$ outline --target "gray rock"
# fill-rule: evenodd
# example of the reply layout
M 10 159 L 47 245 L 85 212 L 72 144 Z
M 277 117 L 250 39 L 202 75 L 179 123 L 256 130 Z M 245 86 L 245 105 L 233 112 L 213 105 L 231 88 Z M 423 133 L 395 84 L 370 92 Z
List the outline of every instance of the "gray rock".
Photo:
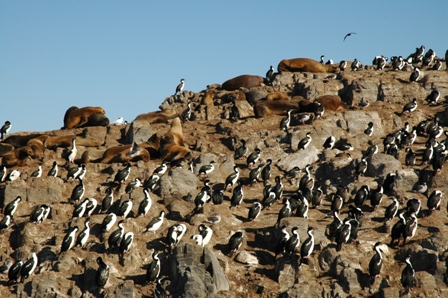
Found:
M 319 160 L 319 155 L 320 151 L 311 143 L 305 150 L 301 150 L 287 155 L 279 161 L 276 165 L 279 169 L 283 171 L 287 171 L 297 166 L 301 169 L 304 169 L 307 164 L 312 164 Z M 293 148 L 297 149 L 297 142 Z
M 197 193 L 196 189 L 198 184 L 198 180 L 197 176 L 187 169 L 179 168 L 173 168 L 170 175 L 163 175 L 160 179 L 160 195 L 162 199 L 168 198 L 172 197 L 172 194 L 176 192 L 180 194 L 186 195 L 190 193 L 192 195 Z
M 366 172 L 366 176 L 373 177 L 384 177 L 390 173 L 395 173 L 401 169 L 401 165 L 400 161 L 396 159 L 392 156 L 387 154 L 379 153 L 372 156 L 368 162 L 368 167 Z
M 241 120 L 242 119 L 250 117 L 254 117 L 255 114 L 254 113 L 253 108 L 249 103 L 247 100 L 239 100 L 235 101 L 235 104 L 238 109 L 240 116 Z
M 258 261 L 257 257 L 244 250 L 243 250 L 236 256 L 235 260 L 243 264 L 252 265 L 258 265 L 259 262 Z
M 54 203 L 67 202 L 69 198 L 70 194 L 65 198 L 63 194 L 67 192 L 66 187 L 62 179 L 55 177 L 48 177 L 44 179 L 34 179 L 31 184 L 26 191 L 27 201 L 37 204 L 41 204 L 44 198 L 46 203 Z
M 204 250 L 204 263 L 207 271 L 212 275 L 214 283 L 216 287 L 216 292 L 223 291 L 228 291 L 230 288 L 229 282 L 227 277 L 224 273 L 222 268 L 214 252 L 209 247 L 205 247 Z
M 135 142 L 138 144 L 145 142 L 152 136 L 152 129 L 150 124 L 146 121 L 140 120 L 135 120 L 137 121 L 133 121 L 127 133 L 126 138 L 128 144 L 133 144 L 131 143 Z
M 131 298 L 129 297 L 137 298 L 142 296 L 137 292 L 135 290 L 134 284 L 133 280 L 125 280 L 122 284 L 115 288 L 114 292 L 113 293 L 104 295 L 105 297 L 106 298 L 110 297 L 110 298 L 114 297 L 119 298 Z
M 275 271 L 280 288 L 280 292 L 284 292 L 293 287 L 298 280 L 298 260 L 297 256 L 293 255 L 291 259 L 281 258 L 277 259 L 275 265 Z
M 338 280 L 341 285 L 346 293 L 354 293 L 360 290 L 361 288 L 357 278 L 357 275 L 354 268 L 348 267 L 342 270 L 338 278 Z

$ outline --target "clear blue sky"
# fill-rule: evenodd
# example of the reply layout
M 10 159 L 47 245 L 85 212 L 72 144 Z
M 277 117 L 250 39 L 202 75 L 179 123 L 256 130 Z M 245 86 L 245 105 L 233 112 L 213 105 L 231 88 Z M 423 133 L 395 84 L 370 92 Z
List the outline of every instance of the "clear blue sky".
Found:
M 167 96 L 172 95 L 181 77 L 186 79 L 185 89 L 199 92 L 209 84 L 221 83 L 232 77 L 243 74 L 265 75 L 270 65 L 276 66 L 282 58 L 308 57 L 318 60 L 321 54 L 336 61 L 357 59 L 369 65 L 375 55 L 408 55 L 421 45 L 431 48 L 442 58 L 448 47 L 448 1 L 263 1 L 97 1 L 11 1 L 1 0 L 0 8 L 0 126 L 8 119 L 13 125 L 11 133 L 22 131 L 41 131 L 59 129 L 62 125 L 64 113 L 71 106 L 103 106 L 111 122 L 121 116 L 130 122 L 139 114 L 156 110 Z M 352 31 L 357 33 L 343 42 L 344 35 Z

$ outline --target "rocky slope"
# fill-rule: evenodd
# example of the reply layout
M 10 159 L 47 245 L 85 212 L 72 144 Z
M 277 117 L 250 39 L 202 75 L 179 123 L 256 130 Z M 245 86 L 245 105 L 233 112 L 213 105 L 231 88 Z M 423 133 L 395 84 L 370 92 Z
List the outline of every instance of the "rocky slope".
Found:
M 68 179 L 64 156 L 65 148 L 45 149 L 42 160 L 29 160 L 27 166 L 17 168 L 22 174 L 17 181 L 0 183 L 0 206 L 4 207 L 18 196 L 23 197 L 14 216 L 15 223 L 2 230 L 0 236 L 0 256 L 3 263 L 6 259 L 28 260 L 32 250 L 37 252 L 39 263 L 34 273 L 22 283 L 8 284 L 7 274 L 3 274 L 0 283 L 1 297 L 13 294 L 22 297 L 152 297 L 156 284 L 146 282 L 146 273 L 154 250 L 161 251 L 161 276 L 168 277 L 162 284 L 172 296 L 199 297 L 399 297 L 403 292 L 400 277 L 409 253 L 416 273 L 416 284 L 406 296 L 411 297 L 447 297 L 445 260 L 448 253 L 447 204 L 443 196 L 440 211 L 428 212 L 427 198 L 434 189 L 448 194 L 447 168 L 435 172 L 432 165 L 421 162 L 427 136 L 420 134 L 410 148 L 417 153 L 416 166 L 406 166 L 404 147 L 396 157 L 384 153 L 383 141 L 387 135 L 403 128 L 406 121 L 412 127 L 437 115 L 443 127 L 448 123 L 445 101 L 448 95 L 448 72 L 425 70 L 422 81 L 409 83 L 410 72 L 387 69 L 380 71 L 370 68 L 356 72 L 348 71 L 332 74 L 294 73 L 278 74 L 271 86 L 262 85 L 245 94 L 246 98 L 278 91 L 313 99 L 321 95 L 339 95 L 349 107 L 338 111 L 325 111 L 323 117 L 302 126 L 294 120 L 288 134 L 278 128 L 283 116 L 254 117 L 250 103 L 237 97 L 242 93 L 218 90 L 212 107 L 199 104 L 205 92 L 195 93 L 187 91 L 166 99 L 162 106 L 174 108 L 180 115 L 188 102 L 194 103 L 194 120 L 182 123 L 185 141 L 193 151 L 193 173 L 185 161 L 181 167 L 172 167 L 161 177 L 158 188 L 150 194 L 154 203 L 146 216 L 137 217 L 138 206 L 145 196 L 141 187 L 126 195 L 124 185 L 114 190 L 115 202 L 110 211 L 117 211 L 120 202 L 130 199 L 133 203 L 132 211 L 124 221 L 124 230 L 134 232 L 135 238 L 130 250 L 122 256 L 116 250 L 108 251 L 107 240 L 110 232 L 102 233 L 101 223 L 106 215 L 97 208 L 90 217 L 91 234 L 84 248 L 77 247 L 61 253 L 61 243 L 69 227 L 84 227 L 85 218 L 72 218 L 75 205 L 69 198 L 78 181 Z M 276 176 L 282 177 L 285 199 L 295 194 L 306 164 L 311 165 L 316 188 L 320 186 L 324 194 L 322 204 L 309 210 L 308 218 L 293 216 L 284 219 L 276 226 L 278 214 L 283 205 L 281 200 L 268 209 L 264 209 L 255 221 L 247 221 L 248 209 L 254 202 L 263 200 L 263 182 L 251 184 L 246 159 L 234 160 L 234 151 L 241 143 L 245 139 L 250 154 L 256 147 L 261 150 L 260 164 L 272 159 L 272 173 L 268 183 L 274 185 Z M 108 187 L 117 185 L 113 182 L 115 175 L 124 166 L 118 163 L 106 164 L 98 162 L 106 148 L 135 140 L 144 141 L 154 134 L 164 135 L 169 129 L 169 123 L 150 124 L 137 121 L 128 125 L 49 131 L 44 134 L 90 137 L 98 141 L 101 147 L 78 146 L 78 158 L 87 150 L 90 157 L 85 178 L 85 198 L 95 198 L 100 206 Z M 335 242 L 328 239 L 325 229 L 333 220 L 330 209 L 332 195 L 344 187 L 347 191 L 340 218 L 345 219 L 358 189 L 364 184 L 375 190 L 389 173 L 397 173 L 397 179 L 393 189 L 385 194 L 380 205 L 373 209 L 368 199 L 363 206 L 364 219 L 357 238 L 337 252 Z M 397 217 L 385 223 L 384 214 L 392 196 L 397 198 L 403 210 L 410 198 L 418 198 L 422 204 L 415 236 L 405 244 L 384 249 L 384 262 L 380 277 L 370 286 L 368 266 L 376 242 L 391 243 L 390 229 L 398 221 Z M 230 208 L 231 190 L 224 191 L 224 202 L 218 206 L 208 202 L 200 212 L 194 212 L 194 199 L 204 185 L 204 178 L 198 175 L 199 168 L 212 160 L 216 162 L 215 170 L 208 177 L 213 191 L 222 189 L 225 181 L 235 165 L 239 167 L 244 196 L 241 206 Z M 314 227 L 315 249 L 308 261 L 300 264 L 299 251 L 291 257 L 279 256 L 275 260 L 274 252 L 283 224 L 289 230 L 297 225 L 301 242 L 305 242 L 307 227 Z M 153 156 L 149 162 L 133 162 L 127 184 L 136 178 L 147 180 L 162 160 Z M 167 229 L 178 223 L 184 223 L 188 230 L 177 246 L 170 251 L 167 247 Z M 98 255 L 110 266 L 110 278 L 104 290 L 98 289 L 95 281 Z M 370 144 L 377 144 L 380 152 L 368 158 L 368 167 L 365 176 L 355 177 L 356 164 Z M 191 238 L 202 222 L 213 229 L 212 240 L 203 250 Z M 30 215 L 37 204 L 49 204 L 52 208 L 50 217 L 41 224 L 30 223 Z M 323 143 L 330 136 L 348 141 L 355 149 L 349 153 L 336 149 L 323 149 Z M 240 251 L 230 257 L 227 244 L 231 235 L 238 230 L 243 230 L 244 241 Z M 143 232 L 150 220 L 164 210 L 167 215 L 162 227 L 155 232 Z M 400 115 L 403 106 L 413 98 L 417 98 L 418 108 L 411 114 Z M 442 95 L 437 105 L 430 105 L 424 100 L 435 87 Z M 228 121 L 231 101 L 238 106 L 242 118 L 234 122 Z M 312 142 L 305 150 L 297 151 L 297 144 L 308 132 L 312 133 Z M 428 183 L 428 191 L 423 194 L 411 192 L 415 185 L 422 182 Z M 46 177 L 54 161 L 61 165 L 58 177 Z M 295 177 L 284 177 L 285 173 L 297 165 L 302 171 Z M 31 174 L 42 162 L 43 174 L 41 178 L 32 178 Z M 205 222 L 208 217 L 220 213 L 221 221 L 214 224 Z M 369 122 L 373 122 L 374 132 L 369 138 L 364 132 Z M 364 109 L 357 106 L 361 99 L 370 101 L 370 105 Z M 444 142 L 443 133 L 437 141 Z

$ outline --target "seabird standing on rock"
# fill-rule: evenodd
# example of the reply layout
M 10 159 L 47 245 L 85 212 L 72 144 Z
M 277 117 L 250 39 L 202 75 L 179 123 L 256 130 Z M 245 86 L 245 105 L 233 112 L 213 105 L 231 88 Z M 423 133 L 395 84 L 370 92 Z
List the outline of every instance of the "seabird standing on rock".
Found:
M 221 189 L 215 189 L 212 194 L 211 196 L 212 202 L 213 204 L 218 205 L 223 203 L 224 196 L 223 194 L 223 190 Z
M 103 232 L 107 232 L 112 228 L 115 223 L 117 219 L 117 217 L 115 213 L 109 213 L 103 220 L 101 226 L 102 226 L 102 230 Z
M 72 227 L 74 228 L 70 228 L 66 235 L 64 237 L 61 247 L 61 253 L 69 250 L 74 247 L 76 236 L 76 232 L 78 231 L 78 227 Z
M 166 160 L 163 160 L 161 165 L 155 168 L 153 172 L 153 175 L 156 175 L 161 176 L 165 174 L 168 168 L 168 163 L 170 163 Z
M 165 214 L 164 210 L 163 212 L 162 210 L 159 215 L 159 216 L 154 217 L 149 223 L 144 232 L 149 231 L 147 232 L 151 231 L 154 233 L 162 226 Z
M 9 133 L 10 130 L 12 126 L 10 121 L 5 121 L 4 125 L 1 127 L 0 132 L 1 137 L 0 135 L 1 142 L 2 141 L 4 140 L 4 136 Z
M 407 265 L 406 266 L 403 270 L 401 276 L 401 282 L 404 288 L 404 294 L 408 293 L 409 289 L 415 284 L 415 271 L 410 260 L 410 256 L 411 255 L 407 256 L 405 261 Z
M 427 183 L 426 182 L 422 182 L 417 184 L 413 187 L 412 192 L 416 193 L 420 193 L 424 194 L 428 189 Z
M 412 150 L 409 146 L 405 151 L 407 152 L 405 159 L 405 162 L 406 166 L 413 166 L 415 165 L 416 157 L 415 152 L 414 154 Z
M 118 171 L 115 176 L 114 178 L 114 182 L 116 182 L 120 184 L 124 183 L 126 181 L 130 174 L 131 165 L 130 163 L 126 163 L 124 168 Z
M 234 123 L 235 122 L 237 122 L 240 118 L 240 113 L 238 108 L 236 104 L 236 102 L 231 102 L 230 115 L 229 120 Z
M 124 118 L 122 117 L 120 117 L 112 123 L 112 125 L 117 126 L 119 126 L 123 124 L 124 122 Z
M 241 141 L 242 145 L 236 149 L 234 155 L 234 159 L 237 160 L 242 158 L 247 154 L 248 150 L 245 144 L 246 144 L 246 141 L 242 139 Z
M 442 61 L 439 59 L 435 59 L 435 62 L 432 68 L 432 70 L 436 70 L 437 71 L 441 70 L 442 66 Z
M 3 182 L 5 180 L 7 171 L 5 166 L 0 166 L 0 182 Z
M 203 224 L 200 224 L 198 228 L 199 234 L 201 235 L 202 239 L 202 243 L 201 243 L 203 247 L 209 243 L 213 234 L 213 230 L 209 227 Z
M 123 237 L 119 247 L 120 254 L 123 256 L 127 251 L 129 251 L 132 245 L 134 238 L 134 233 L 130 231 L 129 230 Z
M 237 181 L 236 184 L 235 189 L 234 187 L 231 199 L 231 203 L 229 207 L 230 208 L 235 207 L 239 207 L 242 201 L 243 201 L 244 195 L 243 189 L 240 181 Z
M 361 63 L 355 58 L 351 65 L 351 67 L 352 71 L 356 71 L 360 69 L 361 67 Z
M 121 219 L 118 223 L 118 229 L 111 233 L 108 239 L 108 249 L 110 252 L 113 248 L 118 247 L 124 235 L 124 229 L 123 225 L 124 221 L 122 220 Z
M 229 256 L 232 257 L 235 252 L 240 248 L 243 242 L 244 238 L 243 232 L 240 230 L 239 230 L 233 234 L 230 238 L 228 244 L 229 252 Z
M 356 163 L 356 178 L 359 179 L 359 176 L 364 176 L 365 173 L 367 169 L 368 165 L 367 160 L 365 158 L 361 158 L 361 160 L 360 161 Z
M 137 216 L 145 216 L 148 212 L 150 209 L 152 205 L 152 199 L 150 196 L 148 188 L 143 190 L 144 194 L 144 197 L 142 201 L 141 201 L 139 205 L 138 212 Z
M 203 175 L 207 177 L 208 177 L 208 174 L 212 173 L 214 169 L 214 167 L 215 161 L 211 160 L 209 164 L 201 166 L 201 168 L 199 170 L 199 175 Z
M 12 182 L 16 180 L 20 177 L 21 173 L 19 170 L 15 169 L 11 171 L 8 175 L 6 179 L 7 182 Z
M 261 155 L 261 150 L 259 148 L 255 148 L 255 150 L 248 156 L 246 161 L 248 169 L 249 168 L 250 168 L 255 165 L 255 164 L 259 159 Z
M 125 189 L 125 193 L 129 195 L 130 198 L 133 191 L 136 188 L 138 188 L 143 185 L 142 184 L 141 180 L 138 178 L 136 178 L 128 184 Z
M 291 257 L 291 255 L 295 253 L 300 244 L 300 238 L 298 232 L 298 227 L 294 226 L 291 231 L 291 235 L 285 245 L 285 255 L 289 257 Z
M 339 65 L 339 69 L 342 71 L 344 71 L 346 69 L 347 65 L 347 61 L 345 60 L 341 60 Z
M 429 211 L 429 215 L 431 215 L 432 211 L 435 210 L 440 210 L 440 206 L 442 197 L 442 192 L 439 190 L 434 190 L 430 195 L 427 201 L 427 206 Z
M 102 202 L 102 204 L 101 211 L 104 212 L 106 211 L 111 207 L 113 203 L 113 199 L 114 197 L 112 187 L 111 189 L 110 187 L 106 189 L 106 195 Z
M 288 200 L 285 201 L 287 202 L 283 205 L 278 214 L 276 225 L 277 226 L 279 226 L 280 222 L 283 218 L 290 217 L 291 215 L 292 210 L 291 208 L 290 201 Z
M 266 79 L 268 83 L 272 83 L 272 82 L 274 78 L 274 69 L 272 65 L 271 65 L 269 69 L 266 74 Z
M 310 133 L 311 132 L 307 132 L 305 137 L 299 141 L 298 146 L 298 150 L 304 150 L 308 147 L 312 140 Z
M 181 115 L 182 119 L 185 123 L 185 121 L 190 121 L 191 116 L 192 112 L 191 106 L 191 102 L 188 102 L 187 107 L 182 113 Z
M 98 287 L 98 288 L 103 289 L 107 283 L 109 278 L 109 272 L 110 274 L 109 266 L 105 263 L 101 257 L 98 257 L 96 261 L 99 266 L 97 271 L 96 272 L 96 283 Z
M 234 166 L 234 172 L 229 175 L 226 179 L 225 184 L 225 190 L 227 190 L 230 186 L 230 188 L 234 188 L 233 187 L 239 178 L 239 170 L 237 166 Z
M 3 219 L 0 222 L 0 231 L 4 229 L 7 229 L 11 223 L 11 216 L 9 215 L 4 215 Z
M 76 137 L 75 137 L 73 138 L 72 139 L 72 147 L 68 152 L 66 156 L 67 160 L 67 164 L 73 164 L 77 154 L 77 150 L 78 152 L 76 145 Z
M 339 251 L 342 249 L 342 244 L 346 244 L 350 240 L 351 228 L 350 220 L 345 220 L 343 224 L 339 228 L 336 233 L 336 241 L 337 245 L 336 250 Z
M 283 118 L 282 119 L 280 123 L 280 129 L 286 131 L 288 131 L 290 125 L 291 119 L 291 112 L 294 110 L 290 109 L 287 112 L 287 116 Z
M 150 178 L 145 181 L 144 186 L 144 187 L 150 189 L 148 190 L 154 191 L 158 185 L 160 178 L 157 174 L 154 174 L 150 176 Z
M 83 202 L 77 205 L 74 209 L 73 213 L 72 218 L 83 217 L 85 213 L 87 206 L 87 205 L 89 201 L 87 197 Z
M 207 178 L 204 182 L 204 186 L 201 191 L 197 194 L 194 201 L 195 205 L 195 212 L 196 212 L 200 211 L 205 204 L 210 198 L 210 188 L 209 184 L 210 182 Z
M 426 101 L 427 101 L 429 105 L 436 105 L 440 97 L 440 91 L 436 89 L 433 89 L 430 94 L 426 97 Z
M 259 178 L 259 173 L 260 175 L 261 170 L 264 166 L 264 164 L 259 164 L 258 166 L 252 169 L 251 170 L 249 173 L 249 181 L 252 187 L 253 183 L 257 183 Z
M 56 177 L 58 172 L 58 165 L 56 161 L 54 161 L 52 167 L 48 173 L 47 177 L 48 176 Z
M 38 166 L 38 169 L 31 174 L 31 177 L 38 178 L 40 178 L 42 174 L 42 166 L 40 163 Z
M 266 186 L 271 177 L 271 173 L 272 171 L 271 167 L 272 161 L 271 159 L 267 159 L 266 164 L 262 170 L 261 172 L 261 176 L 263 183 L 264 186 Z
M 178 95 L 177 94 L 182 92 L 184 88 L 185 84 L 185 79 L 182 78 L 180 81 L 181 82 L 177 85 L 176 90 L 174 95 Z
M 285 225 L 284 227 L 283 225 L 281 231 L 282 235 L 278 242 L 277 243 L 275 250 L 275 254 L 274 258 L 275 258 L 280 254 L 284 254 L 285 252 L 285 248 L 286 244 L 290 237 L 290 235 L 287 230 L 287 226 Z
M 308 218 L 309 204 L 308 200 L 304 195 L 301 200 L 303 201 L 299 204 L 299 205 L 297 209 L 296 214 L 299 217 Z
M 159 275 L 161 270 L 161 263 L 159 257 L 159 253 L 158 251 L 154 251 L 152 255 L 153 260 L 149 266 L 148 267 L 146 275 L 146 281 L 147 283 L 152 282 L 150 283 L 155 282 Z
M 23 199 L 19 196 L 16 197 L 16 198 L 5 206 L 3 212 L 5 216 L 7 215 L 11 216 L 12 221 L 13 220 L 13 216 L 17 209 L 19 202 Z
M 420 78 L 421 73 L 419 69 L 416 67 L 414 67 L 414 71 L 411 73 L 410 78 L 410 82 L 417 82 Z
M 377 242 L 374 246 L 375 254 L 371 259 L 369 263 L 370 284 L 373 285 L 375 281 L 375 278 L 380 274 L 383 262 L 381 253 L 381 249 L 380 246 L 382 245 L 381 242 Z
M 117 213 L 117 215 L 122 217 L 124 219 L 128 216 L 131 210 L 132 210 L 133 204 L 131 200 L 125 200 L 120 204 L 119 209 Z
M 8 274 L 8 283 L 6 284 L 17 283 L 19 279 L 21 276 L 21 271 L 23 266 L 23 262 L 22 260 L 18 260 L 20 261 L 16 261 L 9 269 Z
M 87 218 L 84 223 L 84 229 L 78 234 L 76 242 L 76 246 L 83 248 L 87 242 L 88 239 L 90 235 L 90 225 L 89 227 L 90 222 L 90 218 Z
M 324 149 L 332 149 L 335 144 L 335 137 L 333 136 L 331 136 L 327 138 L 323 145 Z
M 323 64 L 325 64 L 325 60 L 324 62 L 325 56 L 323 55 L 321 55 L 320 59 L 320 63 Z
M 21 270 L 21 282 L 22 282 L 29 277 L 33 273 L 37 266 L 38 262 L 38 260 L 36 252 L 33 249 L 31 253 L 32 254 L 30 259 L 26 260 L 28 261 L 24 263 Z
M 365 134 L 369 136 L 372 136 L 373 132 L 373 124 L 374 126 L 373 122 L 369 122 L 368 125 L 368 126 L 364 131 Z
M 359 107 L 363 109 L 369 106 L 369 102 L 368 100 L 364 100 L 363 96 L 358 104 Z
M 394 218 L 398 212 L 399 204 L 398 200 L 394 197 L 389 198 L 394 201 L 386 208 L 385 213 L 385 220 L 388 221 Z
M 307 259 L 312 253 L 314 249 L 314 245 L 315 243 L 313 234 L 313 228 L 311 227 L 309 227 L 307 233 L 308 233 L 308 237 L 303 243 L 300 250 L 301 254 L 300 264 L 304 262 L 304 259 Z
M 79 202 L 82 198 L 85 192 L 85 187 L 83 183 L 83 180 L 79 180 L 79 181 L 78 185 L 76 185 L 72 192 L 71 196 L 70 201 Z
M 262 207 L 261 203 L 257 201 L 253 203 L 253 205 L 249 208 L 248 215 L 248 220 L 251 221 L 255 220 L 259 215 L 261 211 Z

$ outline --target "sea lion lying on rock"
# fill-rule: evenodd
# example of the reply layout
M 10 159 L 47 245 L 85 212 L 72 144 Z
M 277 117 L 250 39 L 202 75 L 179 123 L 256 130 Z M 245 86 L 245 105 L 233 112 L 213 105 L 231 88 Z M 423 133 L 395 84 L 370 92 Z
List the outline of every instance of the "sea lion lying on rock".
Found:
M 129 156 L 130 150 L 132 146 L 128 145 L 114 146 L 109 148 L 104 152 L 100 162 L 107 164 L 112 163 L 134 162 L 141 160 L 145 162 L 149 161 L 152 158 L 156 158 L 160 156 L 159 152 L 160 144 L 160 138 L 158 134 L 153 134 L 148 140 L 148 141 L 137 145 L 141 150 L 139 154 L 135 156 Z
M 267 93 L 266 100 L 270 101 L 281 100 L 289 100 L 291 99 L 288 95 L 283 92 L 278 91 Z
M 347 109 L 349 106 L 342 102 L 341 98 L 339 96 L 335 95 L 324 95 L 317 98 L 313 101 L 309 100 L 301 100 L 299 103 L 300 112 L 314 112 L 318 106 L 317 102 L 315 101 L 319 101 L 325 109 L 326 110 L 336 111 L 340 110 Z
M 69 148 L 72 144 L 72 140 L 74 136 L 72 135 L 67 135 L 65 136 L 48 136 L 43 143 L 44 143 L 45 147 L 45 148 L 54 149 L 58 147 Z M 91 147 L 99 147 L 100 145 L 99 141 L 95 139 L 87 137 L 88 138 L 77 136 L 76 137 L 76 145 L 78 146 Z
M 222 84 L 222 88 L 225 90 L 230 91 L 238 89 L 242 87 L 249 89 L 253 87 L 259 86 L 260 84 L 264 82 L 264 78 L 260 76 L 252 75 L 241 75 L 236 77 L 235 77 L 226 81 Z
M 299 109 L 299 101 L 295 100 L 279 100 L 271 101 L 263 100 L 259 100 L 255 102 L 253 107 L 255 116 L 257 117 L 262 117 L 268 115 L 286 115 L 288 110 L 292 109 L 297 110 Z
M 138 115 L 134 120 L 134 121 L 138 120 L 142 120 L 146 121 L 151 124 L 152 123 L 167 123 L 168 121 L 169 120 L 179 116 L 178 115 L 177 112 L 173 109 L 164 109 L 166 110 L 159 111 L 155 111 Z
M 284 59 L 279 63 L 277 68 L 279 72 L 303 72 L 322 73 L 335 72 L 337 71 L 337 67 L 331 64 L 325 65 L 319 62 L 312 59 L 306 58 L 294 58 L 292 59 Z
M 23 166 L 27 165 L 27 160 L 30 158 L 34 158 L 34 153 L 31 147 L 25 146 L 24 147 L 16 149 L 4 155 L 2 159 L 2 165 L 6 166 L 8 168 L 18 166 Z
M 94 107 L 90 106 L 81 108 L 75 106 L 71 106 L 66 112 L 64 116 L 64 125 L 61 129 L 69 129 L 73 128 L 80 127 L 87 124 L 91 115 L 96 114 L 100 114 L 104 115 L 105 113 L 104 109 L 100 107 Z
M 188 158 L 192 156 L 191 150 L 185 146 L 184 142 L 184 138 L 181 120 L 177 117 L 172 121 L 170 129 L 167 133 L 163 135 L 160 141 L 160 147 L 159 151 L 162 159 L 171 162 L 180 159 Z

